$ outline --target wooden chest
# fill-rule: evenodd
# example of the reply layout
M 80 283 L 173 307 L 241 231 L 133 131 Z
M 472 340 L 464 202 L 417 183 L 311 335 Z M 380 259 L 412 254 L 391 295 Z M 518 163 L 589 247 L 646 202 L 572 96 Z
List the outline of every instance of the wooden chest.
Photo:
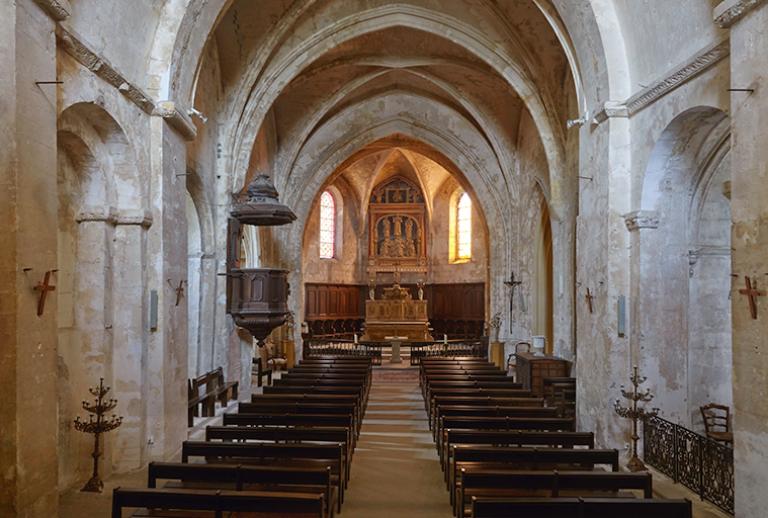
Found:
M 540 356 L 529 353 L 518 353 L 516 356 L 516 375 L 517 381 L 523 383 L 523 388 L 531 390 L 534 395 L 540 396 L 544 396 L 544 378 L 553 377 L 565 377 L 569 376 L 570 364 L 567 360 L 557 357 L 551 356 Z

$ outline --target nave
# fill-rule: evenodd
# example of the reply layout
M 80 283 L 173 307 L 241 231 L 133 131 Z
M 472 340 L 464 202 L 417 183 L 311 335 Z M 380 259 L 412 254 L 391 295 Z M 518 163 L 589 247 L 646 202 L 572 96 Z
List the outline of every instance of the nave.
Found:
M 149 467 L 146 488 L 114 488 L 111 516 L 202 517 L 223 515 L 254 518 L 281 517 L 385 517 L 394 513 L 423 517 L 486 518 L 511 516 L 592 517 L 612 516 L 674 518 L 718 516 L 700 509 L 696 512 L 690 499 L 668 499 L 653 489 L 653 474 L 621 472 L 618 450 L 596 448 L 594 433 L 575 430 L 575 420 L 561 397 L 570 398 L 570 378 L 546 378 L 543 383 L 556 388 L 543 398 L 520 386 L 509 374 L 482 358 L 422 358 L 420 367 L 372 368 L 369 359 L 323 357 L 308 359 L 278 378 L 248 403 L 237 403 L 237 412 L 224 412 L 221 426 L 206 425 L 203 440 L 187 440 L 182 446 L 182 462 L 152 462 Z M 355 392 L 353 398 L 331 392 Z

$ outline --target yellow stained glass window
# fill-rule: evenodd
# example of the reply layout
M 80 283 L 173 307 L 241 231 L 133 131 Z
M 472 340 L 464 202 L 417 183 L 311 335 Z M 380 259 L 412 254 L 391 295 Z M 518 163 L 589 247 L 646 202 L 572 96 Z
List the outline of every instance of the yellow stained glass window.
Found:
M 457 210 L 457 251 L 456 255 L 457 259 L 470 259 L 472 252 L 472 203 L 468 193 L 463 193 L 459 199 Z
M 324 258 L 329 259 L 334 257 L 335 247 L 335 201 L 333 197 L 328 191 L 324 191 L 321 196 L 320 205 L 320 227 L 319 242 L 320 258 Z

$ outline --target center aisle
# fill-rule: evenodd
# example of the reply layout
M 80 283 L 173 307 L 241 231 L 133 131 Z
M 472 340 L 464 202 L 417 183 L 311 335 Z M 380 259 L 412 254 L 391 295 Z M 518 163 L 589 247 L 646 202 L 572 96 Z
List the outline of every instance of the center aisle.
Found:
M 422 518 L 450 518 L 452 514 L 435 447 L 428 426 L 424 403 L 419 389 L 417 368 L 391 369 L 375 368 L 371 390 L 358 444 L 355 450 L 351 471 L 351 478 L 341 515 L 345 518 L 392 518 L 401 513 Z

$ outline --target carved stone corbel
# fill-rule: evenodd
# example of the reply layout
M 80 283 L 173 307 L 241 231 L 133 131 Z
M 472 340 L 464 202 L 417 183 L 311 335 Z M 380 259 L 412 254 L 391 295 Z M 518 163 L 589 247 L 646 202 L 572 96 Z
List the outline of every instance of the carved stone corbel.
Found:
M 638 210 L 640 211 L 634 211 L 624 215 L 625 223 L 630 232 L 642 229 L 656 229 L 659 225 L 659 216 L 657 211 Z

